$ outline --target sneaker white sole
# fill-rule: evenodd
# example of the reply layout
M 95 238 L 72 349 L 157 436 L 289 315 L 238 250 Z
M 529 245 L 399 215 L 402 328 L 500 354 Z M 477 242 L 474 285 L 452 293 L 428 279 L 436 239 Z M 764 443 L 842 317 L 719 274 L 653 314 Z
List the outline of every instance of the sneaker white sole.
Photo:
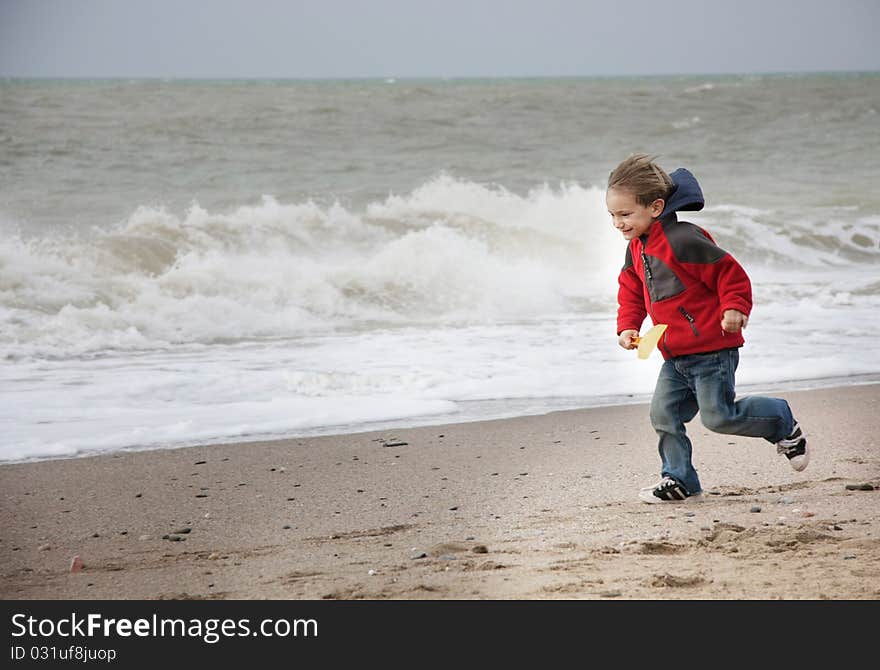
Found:
M 789 458 L 789 463 L 794 470 L 799 472 L 805 470 L 809 463 L 810 457 L 810 449 L 808 443 L 804 445 L 804 454 L 796 456 L 790 459 Z
M 702 492 L 688 496 L 688 498 L 667 500 L 661 499 L 653 495 L 653 488 L 649 488 L 640 490 L 638 496 L 641 501 L 648 504 L 686 504 L 702 502 L 704 498 L 704 494 Z

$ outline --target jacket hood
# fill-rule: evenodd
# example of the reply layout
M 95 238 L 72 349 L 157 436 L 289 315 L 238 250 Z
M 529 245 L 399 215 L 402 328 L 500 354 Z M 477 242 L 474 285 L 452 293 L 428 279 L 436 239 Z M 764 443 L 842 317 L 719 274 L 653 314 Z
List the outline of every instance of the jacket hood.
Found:
M 699 183 L 691 172 L 683 168 L 678 168 L 669 175 L 673 182 L 674 186 L 673 190 L 667 198 L 665 207 L 659 218 L 662 218 L 678 211 L 700 211 L 704 205 L 704 198 Z

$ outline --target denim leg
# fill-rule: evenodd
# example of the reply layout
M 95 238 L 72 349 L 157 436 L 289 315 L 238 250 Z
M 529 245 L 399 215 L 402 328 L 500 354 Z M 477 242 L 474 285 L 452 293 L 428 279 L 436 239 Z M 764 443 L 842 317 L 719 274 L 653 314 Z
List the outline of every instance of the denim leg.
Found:
M 696 399 L 687 379 L 678 371 L 672 361 L 666 360 L 661 368 L 652 400 L 650 415 L 652 424 L 659 438 L 658 448 L 662 463 L 661 476 L 668 476 L 681 483 L 691 495 L 702 491 L 698 475 L 692 464 L 692 444 L 687 436 L 684 424 L 695 417 L 698 408 Z
M 703 424 L 710 430 L 720 433 L 762 438 L 774 443 L 786 437 L 792 432 L 794 420 L 788 403 L 784 399 L 755 396 L 735 400 L 735 372 L 740 355 L 736 348 L 717 352 L 717 360 L 707 359 L 705 364 L 695 365 L 690 371 Z

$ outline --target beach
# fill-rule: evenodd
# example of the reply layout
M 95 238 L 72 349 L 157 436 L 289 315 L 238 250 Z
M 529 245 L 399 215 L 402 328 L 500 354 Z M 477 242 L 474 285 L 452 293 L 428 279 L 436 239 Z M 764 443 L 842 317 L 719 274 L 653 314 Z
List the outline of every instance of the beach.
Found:
M 552 412 L 542 415 L 327 436 L 107 454 L 1 465 L 0 598 L 11 599 L 875 599 L 880 597 L 880 448 L 877 435 L 880 383 L 778 392 L 790 402 L 809 439 L 813 457 L 807 470 L 798 474 L 766 441 L 711 433 L 696 420 L 689 425 L 695 463 L 706 491 L 703 502 L 646 505 L 637 499 L 637 491 L 658 479 L 659 460 L 646 404 L 624 405 Z

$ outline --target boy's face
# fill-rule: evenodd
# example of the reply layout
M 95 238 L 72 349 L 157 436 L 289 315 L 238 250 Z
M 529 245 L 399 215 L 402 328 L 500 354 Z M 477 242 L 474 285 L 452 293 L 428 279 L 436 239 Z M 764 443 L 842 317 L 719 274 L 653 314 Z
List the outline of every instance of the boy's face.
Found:
M 646 207 L 638 203 L 634 196 L 630 191 L 618 189 L 609 189 L 606 194 L 606 203 L 608 210 L 612 217 L 613 225 L 623 234 L 624 238 L 628 241 L 647 233 L 652 224 L 662 212 L 666 202 L 662 199 L 657 199 L 650 206 Z

